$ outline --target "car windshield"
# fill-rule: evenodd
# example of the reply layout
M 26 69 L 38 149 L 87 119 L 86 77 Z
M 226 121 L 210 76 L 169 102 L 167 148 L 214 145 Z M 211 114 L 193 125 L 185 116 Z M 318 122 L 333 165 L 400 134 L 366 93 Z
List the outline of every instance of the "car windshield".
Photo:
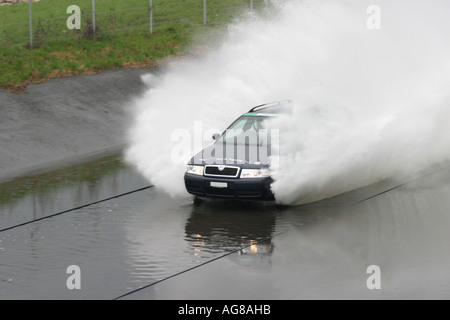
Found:
M 261 116 L 259 115 L 248 114 L 241 117 L 232 124 L 218 140 L 217 142 L 226 144 L 249 145 L 258 145 L 258 146 L 271 144 L 271 137 L 270 130 L 267 130 L 264 125 L 266 121 L 275 115 L 270 114 Z

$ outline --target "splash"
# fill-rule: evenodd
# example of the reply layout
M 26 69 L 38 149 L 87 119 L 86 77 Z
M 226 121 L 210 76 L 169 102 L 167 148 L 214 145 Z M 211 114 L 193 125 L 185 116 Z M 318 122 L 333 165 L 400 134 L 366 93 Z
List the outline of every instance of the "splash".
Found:
M 150 75 L 144 78 L 150 89 L 135 102 L 135 119 L 130 130 L 130 143 L 126 153 L 127 160 L 134 165 L 154 184 L 175 196 L 186 195 L 183 179 L 186 161 L 203 146 L 192 137 L 191 152 L 181 152 L 174 162 L 174 150 L 179 142 L 173 132 L 185 130 L 195 136 L 196 124 L 201 123 L 201 141 L 205 144 L 211 141 L 209 133 L 222 131 L 236 118 L 256 104 L 289 98 L 296 104 L 293 115 L 281 117 L 272 124 L 281 131 L 279 167 L 273 168 L 275 181 L 272 186 L 278 203 L 297 204 L 315 201 L 384 179 L 415 171 L 432 164 L 450 158 L 450 128 L 448 121 L 450 114 L 450 21 L 447 17 L 450 7 L 448 1 L 317 1 L 285 1 L 276 3 L 277 12 L 269 18 L 251 16 L 245 21 L 230 25 L 228 34 L 219 47 L 198 58 L 188 58 L 172 63 L 161 76 Z M 368 28 L 372 13 L 366 9 L 372 4 L 379 8 L 379 28 Z

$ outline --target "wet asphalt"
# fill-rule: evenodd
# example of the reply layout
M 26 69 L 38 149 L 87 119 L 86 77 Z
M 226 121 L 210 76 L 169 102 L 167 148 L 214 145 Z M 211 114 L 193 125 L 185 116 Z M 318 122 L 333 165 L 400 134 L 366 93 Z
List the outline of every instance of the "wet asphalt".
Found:
M 28 180 L 3 187 L 0 202 L 0 235 L 0 299 L 287 299 L 450 299 L 450 170 L 441 168 L 431 170 L 417 179 L 383 182 L 312 204 L 296 207 L 282 207 L 269 203 L 218 201 L 193 202 L 190 197 L 174 199 L 154 188 L 131 192 L 150 185 L 137 173 L 124 165 L 90 179 L 70 179 L 65 175 L 47 178 L 53 182 L 50 187 Z M 79 267 L 81 289 L 69 289 L 67 268 L 73 264 Z M 380 289 L 368 289 L 368 266 L 378 265 Z M 124 193 L 128 195 L 102 201 Z
M 16 177 L 33 175 L 39 173 L 46 172 L 51 168 L 58 168 L 118 153 L 126 143 L 126 134 L 132 111 L 133 100 L 145 91 L 146 87 L 140 77 L 150 72 L 157 73 L 156 69 L 120 69 L 105 71 L 95 75 L 77 76 L 52 79 L 44 83 L 29 85 L 23 94 L 16 94 L 0 89 L 0 106 L 2 113 L 0 120 L 0 183 Z

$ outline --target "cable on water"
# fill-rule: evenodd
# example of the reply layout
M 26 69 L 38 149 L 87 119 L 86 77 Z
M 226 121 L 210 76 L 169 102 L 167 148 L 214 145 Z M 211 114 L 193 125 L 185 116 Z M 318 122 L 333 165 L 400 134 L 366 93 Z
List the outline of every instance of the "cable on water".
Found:
M 7 231 L 43 220 L 58 216 L 78 210 L 94 205 L 98 204 L 114 199 L 118 198 L 135 193 L 149 189 L 153 187 L 151 184 L 150 186 L 148 186 L 131 191 L 114 196 L 86 204 L 73 208 L 66 210 L 53 214 L 22 223 L 2 229 L 0 229 L 0 233 Z

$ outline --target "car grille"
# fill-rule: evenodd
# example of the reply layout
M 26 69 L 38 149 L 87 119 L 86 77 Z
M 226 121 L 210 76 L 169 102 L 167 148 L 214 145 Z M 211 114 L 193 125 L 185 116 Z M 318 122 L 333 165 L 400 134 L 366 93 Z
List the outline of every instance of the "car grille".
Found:
M 208 165 L 206 166 L 205 167 L 205 176 L 210 176 L 229 177 L 234 178 L 238 176 L 240 167 L 226 166 L 212 165 Z

